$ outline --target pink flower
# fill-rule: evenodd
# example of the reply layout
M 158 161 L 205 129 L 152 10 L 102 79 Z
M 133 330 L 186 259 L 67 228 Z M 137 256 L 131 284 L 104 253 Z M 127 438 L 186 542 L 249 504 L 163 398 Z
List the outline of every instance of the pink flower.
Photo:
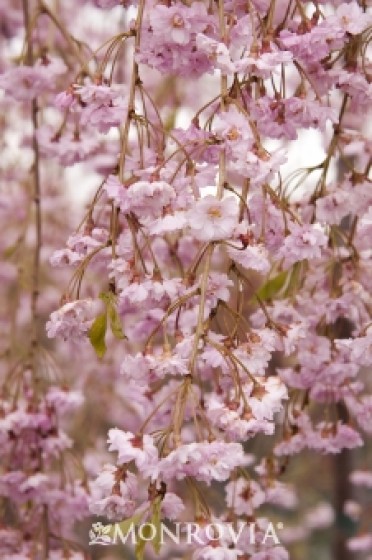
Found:
M 230 290 L 233 286 L 232 280 L 225 274 L 217 272 L 210 272 L 208 279 L 207 291 L 208 299 L 210 299 L 211 306 L 215 306 L 218 300 L 229 301 L 230 297 Z
M 271 504 L 288 509 L 294 509 L 298 504 L 298 499 L 296 493 L 295 488 L 288 484 L 277 481 L 270 481 L 265 485 L 266 497 L 265 502 Z
M 48 406 L 52 408 L 59 414 L 64 415 L 76 409 L 80 408 L 84 401 L 84 395 L 79 391 L 73 391 L 63 390 L 56 386 L 49 389 L 46 395 L 46 402 Z
M 161 509 L 163 516 L 171 520 L 179 519 L 180 515 L 184 511 L 185 507 L 182 500 L 175 494 L 171 492 L 166 492 L 166 493 L 161 503 Z
M 251 331 L 247 336 L 247 341 L 238 346 L 235 352 L 238 358 L 251 373 L 251 374 L 260 376 L 265 374 L 265 371 L 271 358 L 272 352 L 277 349 L 278 341 L 277 334 L 272 329 L 264 328 L 262 329 L 252 329 Z
M 47 65 L 39 64 L 32 66 L 20 66 L 9 70 L 0 76 L 0 88 L 15 99 L 19 101 L 28 101 L 40 95 L 51 92 L 54 88 L 56 75 L 64 72 L 66 68 L 60 61 L 56 60 Z
M 150 372 L 151 366 L 152 368 L 153 358 L 150 356 L 145 356 L 141 353 L 137 353 L 136 355 L 131 354 L 127 355 L 121 365 L 120 372 L 125 378 L 125 382 L 135 379 L 138 383 L 145 382 L 149 378 Z
M 352 35 L 357 35 L 367 28 L 371 23 L 372 19 L 370 14 L 362 10 L 361 6 L 359 6 L 357 2 L 353 1 L 349 3 L 343 3 L 338 6 L 334 15 L 331 16 L 326 19 L 327 24 L 335 27 L 336 28 L 338 27 L 344 31 Z
M 271 548 L 261 551 L 262 552 L 253 553 L 250 560 L 289 560 L 289 556 L 288 552 L 284 547 L 280 546 L 275 546 Z
M 246 395 L 247 402 L 252 410 L 252 414 L 259 420 L 273 420 L 274 414 L 282 410 L 283 406 L 282 401 L 288 399 L 288 392 L 286 387 L 279 377 L 271 376 L 263 381 L 258 380 L 257 386 L 253 386 L 253 383 L 245 385 L 243 390 Z
M 330 504 L 326 502 L 322 502 L 315 507 L 306 514 L 304 521 L 305 526 L 312 530 L 317 529 L 323 529 L 328 527 L 332 525 L 335 519 L 335 513 L 333 508 Z
M 214 241 L 228 239 L 232 236 L 237 221 L 238 211 L 238 206 L 235 198 L 231 196 L 221 200 L 211 195 L 208 195 L 196 202 L 195 207 L 187 213 L 187 222 L 193 235 L 198 239 L 202 241 Z
M 368 471 L 358 470 L 352 472 L 350 476 L 350 480 L 354 485 L 367 487 L 368 488 L 372 488 L 372 472 Z
M 173 214 L 167 214 L 163 217 L 158 218 L 154 220 L 150 224 L 147 229 L 151 235 L 158 235 L 163 236 L 166 234 L 176 232 L 183 229 L 186 225 L 186 217 L 184 212 L 180 211 Z
M 310 432 L 307 442 L 308 447 L 324 453 L 338 453 L 342 451 L 342 449 L 353 449 L 363 445 L 362 439 L 359 433 L 350 426 L 339 421 L 336 425 L 325 423 L 327 422 L 322 422 L 317 425 L 315 431 L 311 434 Z
M 83 85 L 75 84 L 73 87 L 75 92 L 81 99 L 85 104 L 93 103 L 99 105 L 103 104 L 108 105 L 118 98 L 120 96 L 120 92 L 116 89 L 104 84 L 99 85 L 91 83 L 87 83 Z
M 80 112 L 80 122 L 82 126 L 88 124 L 97 128 L 100 132 L 107 133 L 111 127 L 116 127 L 120 125 L 127 110 L 127 101 L 121 94 L 120 90 L 114 88 L 106 85 L 98 85 L 89 83 L 82 86 L 74 85 L 75 94 L 80 97 L 83 105 Z
M 159 464 L 159 471 L 164 480 L 169 480 L 174 479 L 181 480 L 188 476 L 191 476 L 208 484 L 214 480 L 223 481 L 227 479 L 234 468 L 245 465 L 246 459 L 241 445 L 237 443 L 226 443 L 222 441 L 214 441 L 210 443 L 206 442 L 185 444 L 170 452 L 168 456 L 161 460 Z
M 105 182 L 104 187 L 108 197 L 116 203 L 118 207 L 120 207 L 123 212 L 129 212 L 129 199 L 126 187 L 121 183 L 116 175 L 109 175 Z
M 192 560 L 238 560 L 238 557 L 244 553 L 240 550 L 227 547 L 223 546 L 214 546 L 208 545 L 204 547 L 196 550 L 192 556 Z
M 62 249 L 54 251 L 50 258 L 50 263 L 53 267 L 57 267 L 72 266 L 77 264 L 83 260 L 84 256 L 78 254 L 70 249 L 66 248 L 67 249 Z
M 46 325 L 47 337 L 52 338 L 59 336 L 65 339 L 78 339 L 84 337 L 92 324 L 93 320 L 97 313 L 99 303 L 91 299 L 86 299 L 67 303 L 50 315 L 50 320 Z
M 176 354 L 165 353 L 157 358 L 156 356 L 155 362 L 153 366 L 153 370 L 155 374 L 158 378 L 163 378 L 167 375 L 179 375 L 183 376 L 189 374 L 189 365 L 188 360 L 181 357 Z
M 346 93 L 351 96 L 354 107 L 358 105 L 361 106 L 369 106 L 372 98 L 372 84 L 367 80 L 363 74 L 355 71 L 355 72 L 342 69 L 335 69 L 330 71 L 330 73 L 337 81 L 337 83 L 342 92 Z
M 263 244 L 255 244 L 253 245 L 249 245 L 243 249 L 243 247 L 239 248 L 228 247 L 228 254 L 235 262 L 248 269 L 255 270 L 265 275 L 270 269 L 269 253 Z
M 265 501 L 265 493 L 257 482 L 253 480 L 248 480 L 243 478 L 239 478 L 236 482 L 232 481 L 227 484 L 225 488 L 226 494 L 226 503 L 228 507 L 233 509 L 237 516 L 245 515 L 250 516 L 255 515 L 255 510 L 259 508 Z
M 136 58 L 138 62 L 144 63 L 151 67 L 155 68 L 161 72 L 170 75 L 175 74 L 179 76 L 187 76 L 198 77 L 206 71 L 210 70 L 211 65 L 206 55 L 195 48 L 195 39 L 192 34 L 190 42 L 181 44 L 170 40 L 165 40 L 164 34 L 162 29 L 158 35 L 154 35 L 149 24 L 149 28 L 143 28 L 141 36 L 141 48 Z M 186 40 L 188 36 L 189 32 L 187 28 L 175 35 L 177 39 Z M 193 20 L 192 27 L 197 24 Z M 185 13 L 182 12 L 182 19 Z
M 323 25 L 314 26 L 308 33 L 302 33 L 298 31 L 295 33 L 287 29 L 282 30 L 279 37 L 281 45 L 287 50 L 291 51 L 295 58 L 302 60 L 309 64 L 314 63 L 326 57 L 330 52 L 332 41 L 339 40 L 344 37 L 344 33 L 342 29 L 336 29 L 333 25 L 324 22 Z M 343 43 L 341 41 L 340 47 Z
M 360 366 L 370 366 L 372 363 L 372 330 L 368 329 L 365 336 L 345 339 L 336 339 L 335 342 L 336 348 L 341 351 L 344 356 L 348 358 L 349 361 Z
M 343 513 L 355 522 L 358 522 L 361 516 L 362 511 L 362 507 L 360 504 L 353 500 L 347 500 L 344 504 L 343 509 Z
M 232 150 L 241 149 L 247 149 L 253 144 L 253 136 L 252 131 L 247 121 L 244 116 L 235 106 L 231 106 L 227 111 L 219 113 L 213 122 L 213 131 L 219 135 Z
M 372 236 L 372 206 L 368 210 L 359 221 L 357 229 L 356 239 L 355 244 L 359 250 L 368 250 L 370 247 L 370 240 Z
M 333 107 L 325 106 L 318 101 L 307 98 L 303 99 L 295 96 L 284 99 L 274 99 L 267 96 L 264 96 L 258 99 L 251 99 L 249 103 L 250 112 L 257 122 L 258 130 L 263 134 L 273 138 L 286 138 L 291 140 L 297 138 L 297 130 L 301 128 L 309 128 L 311 127 L 324 130 L 328 119 L 332 122 L 337 122 L 337 113 Z
M 110 9 L 114 7 L 115 6 L 123 4 L 123 0 L 94 0 L 94 2 L 99 8 L 106 9 Z
M 172 186 L 164 181 L 153 181 L 155 182 L 140 181 L 129 186 L 128 190 L 128 194 L 130 210 L 136 213 L 140 217 L 156 217 L 160 215 L 165 207 L 169 205 L 175 198 L 175 192 Z
M 52 128 L 47 125 L 42 125 L 39 129 L 37 135 L 41 153 L 46 156 L 56 157 L 62 165 L 67 166 L 73 165 L 78 162 L 84 161 L 89 156 L 95 153 L 99 146 L 100 142 L 96 135 L 85 129 L 84 134 L 77 136 L 72 131 L 66 130 L 62 136 L 56 136 Z
M 108 435 L 109 451 L 116 451 L 118 454 L 118 463 L 120 465 L 134 461 L 138 469 L 145 475 L 151 472 L 155 472 L 158 461 L 158 451 L 154 444 L 153 439 L 150 435 L 136 436 L 130 432 L 125 432 L 117 428 L 110 429 Z
M 215 68 L 219 69 L 222 73 L 227 74 L 233 74 L 235 70 L 235 66 L 232 61 L 230 55 L 229 51 L 225 44 L 217 41 L 201 33 L 199 33 L 196 38 L 197 48 L 208 57 L 208 60 L 212 63 Z
M 54 100 L 54 103 L 56 107 L 63 111 L 67 109 L 71 110 L 78 110 L 79 108 L 78 102 L 76 96 L 74 95 L 74 91 L 71 86 L 70 88 L 57 94 Z
M 306 436 L 304 432 L 298 431 L 300 432 L 290 436 L 285 436 L 282 441 L 277 444 L 274 449 L 275 455 L 280 456 L 294 455 L 300 453 L 306 446 Z
M 291 232 L 285 239 L 283 245 L 279 251 L 278 256 L 284 259 L 285 266 L 288 267 L 298 261 L 320 259 L 322 255 L 322 250 L 327 246 L 328 238 L 319 224 L 311 225 L 299 225 L 295 224 L 291 226 Z
M 270 155 L 265 152 L 260 152 L 251 150 L 241 155 L 239 151 L 233 153 L 237 155 L 228 161 L 228 169 L 233 173 L 250 180 L 250 185 L 253 187 L 261 186 L 263 183 L 268 182 L 285 162 L 286 160 L 286 156 L 284 150 L 278 149 Z
M 122 473 L 114 466 L 106 464 L 103 470 L 91 484 L 91 494 L 90 511 L 96 515 L 101 515 L 106 517 L 112 521 L 119 521 L 133 515 L 136 505 L 136 500 L 138 493 L 138 486 L 136 476 L 128 471 Z
M 122 184 L 116 176 L 110 175 L 106 181 L 105 188 L 109 198 L 113 199 L 120 208 L 123 213 L 135 212 L 140 217 L 154 218 L 160 216 L 164 208 L 170 204 L 175 198 L 175 191 L 169 184 L 163 181 L 139 181 L 134 183 L 127 187 Z
M 338 187 L 331 193 L 320 198 L 316 202 L 316 214 L 318 221 L 330 224 L 338 224 L 344 216 L 350 213 L 350 193 Z
M 245 411 L 242 403 L 231 402 L 226 404 L 221 399 L 212 394 L 208 399 L 206 406 L 207 410 L 207 416 L 211 423 L 225 433 L 231 439 L 237 441 L 244 441 L 249 439 L 260 433 L 271 436 L 274 432 L 274 424 L 264 419 L 260 420 L 256 419 L 254 415 L 249 411 Z
M 350 551 L 357 552 L 372 551 L 372 533 L 365 533 L 358 536 L 349 539 L 347 545 Z
M 151 11 L 149 17 L 152 30 L 155 36 L 164 39 L 168 42 L 173 42 L 180 45 L 186 45 L 191 41 L 192 35 L 203 29 L 207 23 L 207 12 L 203 2 L 193 2 L 190 7 L 184 5 L 180 3 L 170 7 L 160 4 L 156 5 Z
M 236 72 L 249 72 L 250 74 L 266 78 L 272 73 L 278 73 L 280 65 L 287 64 L 292 61 L 293 57 L 292 53 L 284 50 L 280 50 L 272 44 L 270 45 L 271 50 L 267 52 L 265 51 L 253 56 L 245 56 L 235 63 Z

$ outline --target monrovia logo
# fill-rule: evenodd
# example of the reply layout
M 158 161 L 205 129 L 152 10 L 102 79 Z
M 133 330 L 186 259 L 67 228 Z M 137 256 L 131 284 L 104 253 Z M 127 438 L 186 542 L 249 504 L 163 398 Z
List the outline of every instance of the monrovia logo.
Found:
M 206 525 L 190 522 L 176 522 L 172 528 L 162 523 L 156 525 L 150 522 L 137 525 L 133 523 L 118 523 L 106 525 L 98 522 L 93 524 L 89 534 L 90 540 L 88 545 L 104 545 L 131 544 L 136 545 L 140 542 L 147 542 L 156 541 L 160 546 L 169 540 L 176 544 L 193 544 L 206 545 L 212 541 L 219 541 L 223 539 L 227 539 L 236 546 L 245 532 L 244 540 L 250 544 L 254 543 L 277 545 L 281 543 L 273 523 L 269 522 L 264 530 L 254 523 L 239 522 L 235 527 L 233 523 L 211 523 Z M 277 530 L 283 529 L 283 523 L 279 522 L 276 526 Z
M 89 532 L 90 542 L 89 540 L 89 545 L 97 544 L 98 545 L 108 545 L 113 544 L 111 535 L 112 525 L 104 525 L 100 522 L 98 522 L 93 524 L 91 529 Z

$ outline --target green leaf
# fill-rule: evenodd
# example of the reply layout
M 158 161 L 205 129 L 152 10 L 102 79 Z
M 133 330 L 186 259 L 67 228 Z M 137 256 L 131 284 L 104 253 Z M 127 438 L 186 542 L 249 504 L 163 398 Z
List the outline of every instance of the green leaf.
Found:
M 288 271 L 283 271 L 273 278 L 269 280 L 262 286 L 256 291 L 255 295 L 259 297 L 263 301 L 271 299 L 283 288 L 286 282 L 288 274 Z
M 139 524 L 145 512 L 141 512 L 134 515 L 126 520 L 119 523 L 122 532 L 127 531 L 130 529 L 131 525 L 135 525 L 135 526 Z
M 146 544 L 147 541 L 144 540 L 139 537 L 135 547 L 135 552 L 136 560 L 143 560 L 144 558 L 144 552 Z
M 89 339 L 98 357 L 102 358 L 106 351 L 106 347 L 105 338 L 107 327 L 107 315 L 108 314 L 104 313 L 97 316 L 88 332 Z
M 112 333 L 118 339 L 125 339 L 127 338 L 124 333 L 122 327 L 121 321 L 116 308 L 116 297 L 114 293 L 110 292 L 102 292 L 99 297 L 104 303 L 106 307 Z
M 161 498 L 159 497 L 155 499 L 152 505 L 152 515 L 148 523 L 141 526 L 141 535 L 137 532 L 137 543 L 135 548 L 136 560 L 143 560 L 146 543 L 150 541 L 157 555 L 160 553 L 161 545 Z M 155 531 L 154 537 L 152 538 L 154 529 Z
M 151 537 L 152 536 L 151 527 L 145 524 L 141 526 L 141 535 L 138 534 L 137 537 L 138 539 L 136 544 L 135 549 L 136 560 L 144 560 L 144 551 L 147 543 Z
M 3 255 L 4 259 L 8 259 L 8 258 L 12 257 L 19 247 L 19 243 L 17 243 L 8 247 L 3 251 Z
M 100 292 L 99 298 L 107 305 L 112 301 L 113 295 L 111 292 L 102 292 L 101 294 Z
M 160 554 L 161 544 L 161 499 L 160 497 L 155 500 L 153 507 L 153 513 L 151 521 L 156 530 L 155 538 L 151 541 L 156 554 Z
M 119 339 L 123 339 L 127 338 L 124 333 L 122 329 L 122 326 L 121 321 L 116 308 L 114 304 L 110 301 L 108 304 L 108 314 L 110 323 L 110 327 L 112 332 L 115 337 Z
M 143 516 L 143 512 L 138 514 L 137 514 L 125 520 L 115 524 L 120 527 L 121 532 L 122 532 L 125 536 L 130 529 L 131 529 L 132 525 L 136 526 L 140 523 L 141 519 Z

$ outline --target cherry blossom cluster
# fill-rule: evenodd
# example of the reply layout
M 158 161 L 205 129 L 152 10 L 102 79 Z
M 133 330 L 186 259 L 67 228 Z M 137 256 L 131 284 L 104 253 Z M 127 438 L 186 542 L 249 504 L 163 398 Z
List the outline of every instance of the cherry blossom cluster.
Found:
M 113 0 L 77 4 L 80 10 L 116 21 L 116 34 L 91 45 L 83 29 L 83 40 L 75 37 L 68 3 L 60 15 L 45 0 L 35 0 L 30 8 L 10 9 L 6 19 L 11 37 L 24 31 L 24 46 L 19 65 L 6 64 L 0 77 L 5 103 L 28 115 L 31 128 L 24 142 L 33 153 L 31 211 L 36 215 L 35 254 L 30 301 L 31 345 L 27 358 L 17 365 L 0 410 L 0 441 L 8 459 L 0 479 L 0 494 L 16 509 L 24 542 L 21 558 L 84 558 L 70 537 L 74 522 L 94 513 L 110 522 L 155 523 L 185 520 L 196 523 L 257 521 L 262 535 L 252 542 L 247 535 L 235 544 L 228 535 L 194 542 L 191 550 L 180 550 L 195 560 L 287 560 L 290 554 L 283 544 L 263 539 L 269 506 L 292 510 L 299 504 L 293 486 L 280 480 L 293 456 L 308 452 L 331 455 L 362 447 L 372 428 L 372 396 L 365 373 L 372 364 L 371 143 L 363 120 L 372 100 L 370 41 L 372 37 L 372 14 L 364 2 L 316 2 L 219 0 L 214 3 L 141 0 L 132 4 Z M 76 230 L 48 254 L 51 269 L 66 280 L 59 308 L 45 310 L 45 338 L 39 332 L 38 298 L 40 277 L 39 162 L 66 168 L 80 164 L 81 178 L 90 170 L 98 185 Z M 97 401 L 107 388 L 121 397 L 107 414 L 107 448 L 88 452 L 83 460 L 85 476 L 65 480 L 52 461 L 63 463 L 73 442 L 63 429 L 62 417 L 83 406 L 82 381 L 71 391 L 40 379 L 40 353 L 57 338 L 56 353 L 68 347 L 77 358 L 74 368 L 93 372 Z M 300 168 L 292 151 L 308 128 L 318 133 L 323 155 L 317 163 Z M 333 512 L 326 504 L 308 513 L 297 539 L 333 522 Z M 372 550 L 371 532 L 354 536 L 347 545 L 351 551 Z M 16 559 L 16 534 L 7 528 L 2 547 L 8 557 Z M 356 470 L 350 477 L 355 485 L 371 486 L 370 473 Z M 352 500 L 344 505 L 347 516 L 360 519 L 359 505 Z M 58 36 L 52 53 L 47 47 L 49 28 Z M 213 489 L 218 489 L 224 511 L 213 502 Z M 143 557 L 144 540 L 136 550 L 138 560 Z M 295 540 L 296 528 L 287 532 L 287 541 Z

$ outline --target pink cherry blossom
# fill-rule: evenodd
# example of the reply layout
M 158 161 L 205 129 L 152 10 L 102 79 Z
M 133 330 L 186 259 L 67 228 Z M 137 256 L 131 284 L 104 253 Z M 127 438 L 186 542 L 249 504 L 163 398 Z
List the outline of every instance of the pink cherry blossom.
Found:
M 358 471 L 353 471 L 350 477 L 351 482 L 356 485 L 359 486 L 363 486 L 368 488 L 372 488 L 372 473 L 368 471 L 356 470 Z
M 234 468 L 245 465 L 245 457 L 241 445 L 237 443 L 226 443 L 222 441 L 215 441 L 210 443 L 206 442 L 185 444 L 174 450 L 166 457 L 159 462 L 159 471 L 165 480 L 175 478 L 180 480 L 188 476 L 193 476 L 197 479 L 209 483 L 213 480 L 223 481 L 227 479 Z
M 55 89 L 55 85 L 54 80 L 56 75 L 63 72 L 65 68 L 63 64 L 56 62 L 50 66 L 41 64 L 33 67 L 27 66 L 22 66 L 8 70 L 8 71 L 0 76 L 0 88 L 19 101 L 28 101 L 40 95 L 51 92 Z
M 248 269 L 255 270 L 263 274 L 267 273 L 270 268 L 269 254 L 266 248 L 260 244 L 255 245 L 249 245 L 246 247 L 237 248 L 229 247 L 228 252 L 229 255 L 235 262 Z
M 165 495 L 161 505 L 162 507 L 162 512 L 165 517 L 172 520 L 179 519 L 180 515 L 184 511 L 185 507 L 182 501 L 176 494 L 169 492 L 168 491 Z
M 104 516 L 111 521 L 119 521 L 131 516 L 135 512 L 137 493 L 138 493 L 136 476 L 129 472 L 122 473 L 110 465 L 105 465 L 104 469 L 97 478 L 91 485 L 91 496 L 90 511 L 96 515 Z
M 357 487 L 371 488 L 372 478 L 367 461 L 372 430 L 372 398 L 369 371 L 372 365 L 371 156 L 368 121 L 372 97 L 371 6 L 358 1 L 312 2 L 238 1 L 66 0 L 55 6 L 53 2 L 12 2 L 0 7 L 1 171 L 0 213 L 3 297 L 0 308 L 0 391 L 1 499 L 0 557 L 5 559 L 80 560 L 99 554 L 93 545 L 112 543 L 113 533 L 132 524 L 140 538 L 142 523 L 187 522 L 199 531 L 202 540 L 186 543 L 140 541 L 134 548 L 128 538 L 124 555 L 195 558 L 201 560 L 287 560 L 299 550 L 307 558 L 315 531 L 327 529 L 327 539 L 317 539 L 319 556 L 328 557 L 335 537 L 341 554 L 371 556 L 371 536 L 368 532 L 368 504 Z M 337 530 L 335 521 L 346 515 L 358 528 L 352 536 Z M 91 519 L 91 514 L 121 525 L 111 526 Z M 278 529 L 278 539 L 265 537 L 271 526 Z M 311 492 L 302 482 L 308 478 L 314 483 Z M 285 527 L 280 529 L 281 510 L 285 510 Z M 232 536 L 244 524 L 237 543 Z M 325 470 L 321 481 L 311 475 Z
M 368 533 L 364 534 L 362 534 L 352 538 L 348 540 L 348 546 L 349 550 L 357 552 L 370 551 L 372 550 L 372 534 Z
M 238 560 L 238 559 L 242 552 L 238 549 L 232 549 L 220 546 L 209 546 L 209 545 L 197 550 L 193 555 L 193 560 Z
M 226 486 L 226 502 L 229 508 L 233 508 L 237 515 L 253 515 L 255 510 L 261 506 L 266 500 L 265 492 L 264 492 L 256 481 L 250 481 L 240 478 L 235 482 L 229 482 Z
M 153 441 L 153 438 L 147 434 L 143 436 L 136 436 L 130 432 L 125 432 L 114 427 L 113 429 L 109 430 L 108 437 L 109 451 L 116 451 L 118 454 L 118 464 L 125 464 L 134 461 L 139 470 L 146 473 L 149 469 L 155 469 L 158 461 L 158 453 Z
M 177 44 L 184 45 L 190 42 L 192 35 L 205 27 L 208 21 L 207 12 L 204 5 L 200 2 L 193 2 L 190 7 L 180 4 L 171 7 L 167 7 L 163 5 L 159 5 L 155 6 L 150 15 L 150 22 L 153 33 L 160 38 L 166 37 L 168 41 L 173 42 Z
M 59 336 L 65 339 L 69 339 L 82 338 L 88 331 L 98 310 L 97 302 L 88 298 L 87 300 L 79 300 L 72 302 L 68 302 L 59 309 L 51 314 L 50 321 L 48 321 L 46 326 L 48 337 L 53 338 Z
M 231 196 L 227 197 L 223 200 L 219 200 L 212 195 L 208 195 L 197 202 L 193 210 L 188 213 L 187 218 L 187 222 L 193 235 L 198 239 L 204 241 L 214 241 L 228 239 L 231 237 L 235 226 L 238 210 L 238 206 L 236 200 Z
M 286 266 L 289 266 L 295 262 L 306 260 L 320 259 L 322 255 L 322 250 L 326 247 L 328 239 L 320 226 L 313 226 L 307 225 L 301 226 L 297 225 L 293 225 L 291 229 L 291 233 L 286 237 L 282 248 L 279 253 L 284 260 Z

